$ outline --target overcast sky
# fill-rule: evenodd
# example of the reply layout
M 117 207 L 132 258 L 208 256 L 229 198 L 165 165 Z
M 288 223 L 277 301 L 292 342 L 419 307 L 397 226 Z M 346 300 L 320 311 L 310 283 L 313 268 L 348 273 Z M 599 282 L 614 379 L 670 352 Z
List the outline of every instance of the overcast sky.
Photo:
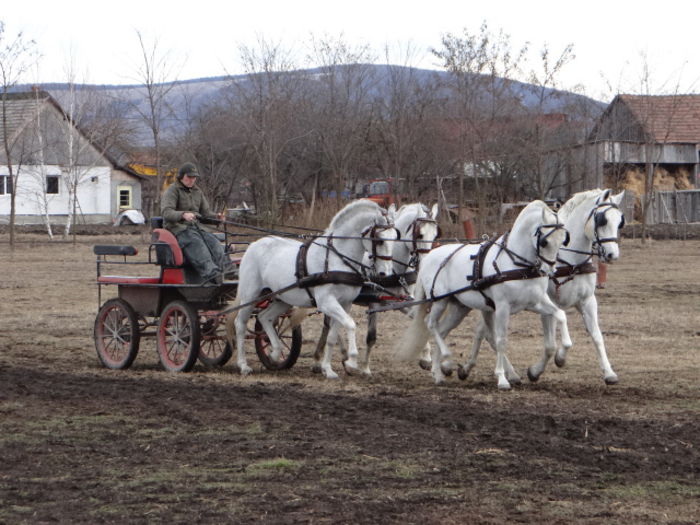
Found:
M 485 20 L 493 33 L 502 30 L 510 36 L 514 51 L 528 41 L 534 51 L 546 44 L 555 55 L 573 43 L 575 58 L 560 77 L 560 88 L 583 87 L 587 95 L 606 101 L 617 92 L 642 92 L 640 80 L 645 62 L 650 66 L 652 92 L 700 92 L 700 2 L 682 0 L 650 1 L 590 0 L 586 2 L 521 0 L 354 0 L 347 2 L 328 0 L 196 0 L 185 2 L 154 0 L 122 0 L 115 2 L 64 0 L 5 1 L 0 9 L 0 19 L 6 23 L 6 38 L 19 31 L 36 42 L 42 57 L 37 74 L 28 82 L 65 82 L 68 57 L 73 56 L 80 81 L 98 84 L 127 84 L 137 82 L 136 68 L 142 63 L 136 31 L 140 31 L 150 44 L 157 38 L 159 48 L 184 65 L 179 69 L 178 80 L 240 73 L 239 46 L 255 47 L 261 37 L 299 54 L 299 64 L 311 35 L 337 37 L 342 33 L 345 41 L 353 45 L 368 44 L 379 57 L 387 44 L 394 49 L 413 47 L 417 53 L 410 64 L 438 70 L 440 66 L 427 50 L 439 46 L 443 33 L 461 34 L 465 28 L 474 35 Z

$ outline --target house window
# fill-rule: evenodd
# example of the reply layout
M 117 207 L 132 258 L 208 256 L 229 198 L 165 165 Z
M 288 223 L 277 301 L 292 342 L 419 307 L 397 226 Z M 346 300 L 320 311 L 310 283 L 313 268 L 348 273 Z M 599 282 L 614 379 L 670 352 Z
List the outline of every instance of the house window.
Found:
M 46 177 L 46 194 L 59 194 L 59 177 L 50 175 Z
M 8 175 L 2 175 L 0 178 L 0 195 L 11 194 L 12 192 L 12 178 Z
M 120 186 L 118 189 L 118 200 L 119 198 L 118 204 L 120 209 L 132 208 L 132 191 L 130 187 L 124 186 Z

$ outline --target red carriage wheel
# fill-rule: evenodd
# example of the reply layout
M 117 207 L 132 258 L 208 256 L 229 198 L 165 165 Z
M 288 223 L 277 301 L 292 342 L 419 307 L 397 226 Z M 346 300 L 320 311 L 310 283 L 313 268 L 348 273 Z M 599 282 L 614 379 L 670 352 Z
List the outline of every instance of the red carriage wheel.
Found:
M 137 316 L 132 307 L 122 299 L 114 298 L 105 302 L 99 310 L 95 320 L 94 329 L 94 338 L 97 355 L 101 363 L 106 367 L 112 369 L 125 369 L 131 366 L 138 352 L 140 339 L 140 330 Z
M 258 357 L 264 366 L 270 370 L 281 370 L 291 368 L 296 362 L 300 353 L 302 342 L 302 331 L 299 324 L 290 331 L 288 327 L 289 319 L 286 315 L 275 321 L 274 326 L 283 344 L 282 354 L 279 360 L 272 359 L 271 354 L 272 348 L 268 337 L 264 331 L 261 323 L 256 318 L 255 327 L 255 346 Z
M 200 325 L 200 348 L 198 357 L 200 361 L 207 366 L 212 367 L 220 367 L 226 364 L 232 356 L 232 350 L 230 345 L 223 334 L 218 333 L 221 323 L 219 318 L 215 316 L 209 316 L 204 318 Z
M 178 300 L 168 304 L 161 313 L 157 333 L 157 349 L 162 366 L 168 371 L 177 372 L 186 372 L 191 370 L 198 356 L 200 347 L 200 333 L 198 316 L 196 310 L 188 303 Z

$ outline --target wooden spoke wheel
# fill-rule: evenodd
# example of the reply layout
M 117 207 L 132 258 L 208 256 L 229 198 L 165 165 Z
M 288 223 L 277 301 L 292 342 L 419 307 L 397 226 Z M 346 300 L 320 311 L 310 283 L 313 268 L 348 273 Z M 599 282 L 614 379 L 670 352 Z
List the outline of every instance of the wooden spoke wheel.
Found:
M 232 356 L 232 350 L 230 345 L 226 339 L 225 335 L 221 329 L 221 317 L 214 315 L 203 316 L 200 325 L 200 348 L 198 357 L 200 361 L 207 366 L 212 367 L 219 367 L 223 366 L 229 361 Z
M 283 344 L 281 355 L 278 360 L 274 360 L 271 355 L 272 349 L 269 339 L 263 328 L 261 323 L 256 318 L 254 335 L 256 352 L 260 360 L 265 367 L 270 370 L 281 370 L 291 368 L 296 362 L 300 354 L 302 343 L 302 332 L 300 324 L 290 330 L 288 316 L 282 316 L 275 321 L 274 325 L 275 329 Z
M 168 304 L 161 313 L 157 331 L 157 350 L 161 364 L 166 370 L 174 372 L 186 372 L 192 369 L 200 351 L 200 330 L 199 319 L 196 311 L 192 306 L 185 302 L 177 300 Z
M 121 299 L 111 299 L 102 305 L 95 319 L 94 340 L 98 358 L 103 365 L 114 370 L 122 370 L 130 367 L 139 351 L 139 343 L 141 336 L 139 329 L 138 317 L 129 303 Z

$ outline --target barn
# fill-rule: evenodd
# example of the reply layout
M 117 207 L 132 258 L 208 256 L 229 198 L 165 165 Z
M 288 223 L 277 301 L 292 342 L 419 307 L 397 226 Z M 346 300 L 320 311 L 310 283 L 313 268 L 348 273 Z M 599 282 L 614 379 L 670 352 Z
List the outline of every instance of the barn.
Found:
M 556 153 L 569 157 L 564 161 L 558 159 L 557 165 L 567 166 L 566 171 L 560 174 L 562 191 L 568 194 L 592 187 L 609 187 L 627 190 L 638 198 L 649 190 L 655 192 L 652 209 L 653 213 L 646 219 L 650 222 L 700 222 L 699 198 L 700 176 L 700 94 L 659 96 L 621 94 L 616 96 L 597 121 L 585 142 L 569 150 Z M 646 181 L 651 181 L 653 172 L 653 188 Z
M 65 223 L 73 213 L 76 223 L 95 224 L 110 223 L 124 209 L 141 209 L 142 197 L 142 183 L 147 179 L 128 167 L 117 163 L 107 149 L 100 145 L 75 123 L 71 117 L 48 92 L 37 90 L 27 92 L 5 93 L 0 100 L 0 107 L 3 117 L 0 126 L 0 223 L 9 223 L 13 188 L 15 195 L 15 224 Z

